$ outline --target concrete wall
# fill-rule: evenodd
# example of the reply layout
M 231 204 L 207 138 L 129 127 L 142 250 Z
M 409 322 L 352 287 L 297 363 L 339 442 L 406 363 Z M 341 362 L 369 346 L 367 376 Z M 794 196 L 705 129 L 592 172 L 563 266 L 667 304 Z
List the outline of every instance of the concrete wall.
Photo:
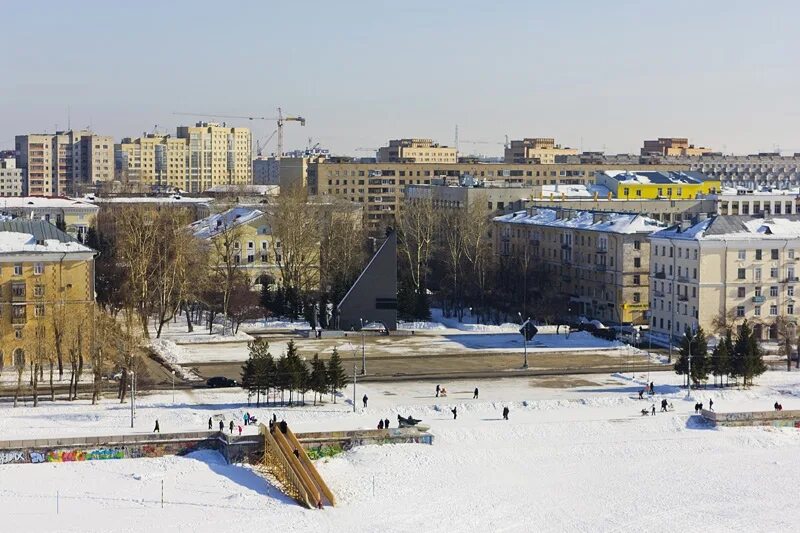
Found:
M 713 411 L 703 410 L 701 413 L 704 418 L 712 423 L 716 426 L 758 426 L 789 427 L 800 428 L 800 411 L 796 410 L 788 411 L 769 411 L 718 413 Z

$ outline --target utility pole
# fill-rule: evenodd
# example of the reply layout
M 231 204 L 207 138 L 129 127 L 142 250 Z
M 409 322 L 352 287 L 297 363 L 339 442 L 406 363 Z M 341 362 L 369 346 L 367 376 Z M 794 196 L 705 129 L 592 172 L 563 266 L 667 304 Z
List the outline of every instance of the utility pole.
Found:
M 353 411 L 355 414 L 356 410 L 356 400 L 357 396 L 356 392 L 357 372 L 357 366 L 354 360 L 353 381 Z
M 361 375 L 366 375 L 366 368 L 365 345 L 364 322 L 364 320 L 360 318 L 361 326 L 361 338 L 362 358 L 362 362 Z
M 173 370 L 171 371 L 172 377 L 172 403 L 175 404 L 175 370 Z
M 692 356 L 691 351 L 691 343 L 694 338 L 694 333 L 691 338 L 686 337 L 690 340 L 687 345 L 688 351 L 688 369 L 687 378 L 688 376 L 687 383 L 687 394 L 686 398 L 687 400 L 691 399 L 691 360 Z
M 130 426 L 133 430 L 134 426 L 134 403 L 135 399 L 134 376 L 134 372 L 129 370 L 129 374 L 131 381 L 131 391 L 130 414 Z

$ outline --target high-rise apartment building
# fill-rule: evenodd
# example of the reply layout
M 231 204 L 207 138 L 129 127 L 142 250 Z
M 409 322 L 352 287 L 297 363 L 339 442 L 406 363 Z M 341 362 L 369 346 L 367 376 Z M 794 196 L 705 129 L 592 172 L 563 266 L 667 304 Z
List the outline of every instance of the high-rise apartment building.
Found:
M 177 130 L 177 137 L 187 141 L 187 177 L 185 190 L 189 192 L 200 192 L 216 185 L 252 184 L 252 136 L 249 128 L 229 127 L 215 123 L 198 122 L 195 126 L 180 126 Z
M 92 132 L 83 130 L 70 130 L 48 134 L 30 134 L 17 136 L 15 142 L 16 164 L 24 172 L 24 186 L 26 194 L 33 196 L 58 196 L 78 193 L 82 188 L 113 180 L 114 176 L 114 143 L 112 137 L 97 135 Z
M 556 156 L 560 156 L 577 155 L 579 151 L 571 148 L 564 148 L 556 144 L 554 138 L 526 138 L 521 140 L 512 140 L 505 149 L 505 154 L 504 161 L 507 163 L 520 163 L 553 164 L 556 162 Z
M 143 137 L 133 139 L 124 137 L 121 143 L 115 146 L 115 163 L 117 170 L 117 180 L 129 183 L 137 183 L 142 186 L 163 186 L 186 190 L 188 186 L 187 160 L 188 154 L 188 147 L 186 139 L 175 138 L 168 135 L 154 134 L 147 134 Z
M 412 138 L 410 139 L 404 139 L 390 140 L 388 146 L 379 148 L 377 155 L 377 161 L 382 162 L 449 163 L 457 163 L 457 149 L 435 143 L 430 139 L 424 139 Z

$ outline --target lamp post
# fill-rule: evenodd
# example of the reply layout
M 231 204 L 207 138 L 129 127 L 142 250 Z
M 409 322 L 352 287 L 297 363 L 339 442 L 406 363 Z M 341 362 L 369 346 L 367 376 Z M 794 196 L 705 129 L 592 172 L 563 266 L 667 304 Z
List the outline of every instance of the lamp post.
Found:
M 684 333 L 688 340 L 687 347 L 687 359 L 688 363 L 687 376 L 687 392 L 686 399 L 689 400 L 691 399 L 691 363 L 692 357 L 691 348 L 692 348 L 691 344 L 694 338 L 694 332 L 691 337 Z
M 353 410 L 354 414 L 356 412 L 357 398 L 356 390 L 357 374 L 357 366 L 354 360 L 353 381 Z
M 172 377 L 172 403 L 175 404 L 175 370 L 173 370 L 171 371 Z
M 131 380 L 131 403 L 130 422 L 130 426 L 133 430 L 134 426 L 134 419 L 135 413 L 134 409 L 135 401 L 135 374 L 133 371 L 129 371 L 129 375 Z
M 361 328 L 361 338 L 362 358 L 362 362 L 361 375 L 366 375 L 366 366 L 365 345 L 364 322 L 363 318 L 360 318 Z
M 521 332 L 523 337 L 524 345 L 524 356 L 523 369 L 528 369 L 527 346 L 527 336 L 525 328 L 530 319 L 529 316 L 527 320 L 523 320 L 521 312 L 517 312 L 521 322 Z

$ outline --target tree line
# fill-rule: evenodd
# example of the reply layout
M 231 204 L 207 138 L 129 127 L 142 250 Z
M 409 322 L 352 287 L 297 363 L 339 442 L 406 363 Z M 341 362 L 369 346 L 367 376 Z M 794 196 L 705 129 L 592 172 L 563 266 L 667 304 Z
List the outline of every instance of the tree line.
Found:
M 313 391 L 314 405 L 326 394 L 330 394 L 335 404 L 337 392 L 343 388 L 348 380 L 338 353 L 335 347 L 327 364 L 315 354 L 309 364 L 301 358 L 293 341 L 289 341 L 286 352 L 277 359 L 271 354 L 268 341 L 264 339 L 257 339 L 248 343 L 249 356 L 241 370 L 241 387 L 248 391 L 248 398 L 255 397 L 257 407 L 261 405 L 262 396 L 269 406 L 270 393 L 275 400 L 280 393 L 280 403 L 284 405 L 288 395 L 288 405 L 305 404 L 305 394 Z
M 723 336 L 709 355 L 707 339 L 704 331 L 700 327 L 694 334 L 688 327 L 681 341 L 680 355 L 674 366 L 675 373 L 684 376 L 684 384 L 688 385 L 689 381 L 695 386 L 707 382 L 710 373 L 713 377 L 715 386 L 725 387 L 732 380 L 737 381 L 741 378 L 744 386 L 753 385 L 753 379 L 767 371 L 763 358 L 763 351 L 749 323 L 745 320 L 738 328 L 735 336 L 731 327 L 726 328 Z M 689 375 L 689 361 L 691 353 L 691 375 Z

